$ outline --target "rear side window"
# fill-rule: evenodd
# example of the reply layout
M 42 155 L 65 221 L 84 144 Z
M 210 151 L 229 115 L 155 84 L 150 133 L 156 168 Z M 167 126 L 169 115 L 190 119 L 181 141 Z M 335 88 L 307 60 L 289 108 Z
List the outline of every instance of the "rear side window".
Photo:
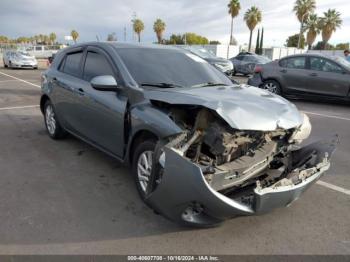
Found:
M 86 60 L 84 70 L 84 74 L 83 78 L 87 81 L 90 81 L 93 77 L 97 76 L 106 75 L 114 75 L 112 68 L 105 56 L 95 52 L 90 51 L 87 53 Z
M 294 57 L 290 58 L 284 59 L 280 61 L 280 66 L 293 69 L 305 69 L 306 67 L 306 58 L 304 57 Z
M 323 58 L 315 57 L 311 57 L 310 60 L 310 69 L 312 70 L 337 73 L 342 73 L 342 68 L 335 63 Z
M 67 55 L 65 59 L 63 70 L 62 70 L 63 72 L 73 76 L 80 76 L 80 63 L 82 58 L 82 54 L 83 54 L 81 51 L 79 52 L 68 54 Z

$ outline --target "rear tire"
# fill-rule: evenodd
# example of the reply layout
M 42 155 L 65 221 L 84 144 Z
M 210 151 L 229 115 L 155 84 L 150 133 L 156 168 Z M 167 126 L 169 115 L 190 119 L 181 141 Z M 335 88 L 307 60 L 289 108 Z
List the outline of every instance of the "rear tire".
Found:
M 49 135 L 52 139 L 59 139 L 64 138 L 67 134 L 67 132 L 63 129 L 58 120 L 53 106 L 50 100 L 45 101 L 44 110 L 44 116 L 45 126 L 47 131 Z
M 266 82 L 265 80 L 261 86 L 261 88 L 266 90 L 272 93 L 279 95 L 283 94 L 282 93 L 280 84 L 277 81 L 273 80 L 266 80 Z

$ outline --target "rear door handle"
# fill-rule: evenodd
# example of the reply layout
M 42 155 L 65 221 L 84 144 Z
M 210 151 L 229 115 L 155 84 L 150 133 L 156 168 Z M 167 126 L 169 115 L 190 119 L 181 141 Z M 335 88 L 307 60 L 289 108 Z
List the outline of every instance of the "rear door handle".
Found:
M 311 73 L 310 76 L 318 76 L 318 74 L 316 73 Z
M 287 73 L 287 70 L 283 69 L 279 71 L 282 73 Z

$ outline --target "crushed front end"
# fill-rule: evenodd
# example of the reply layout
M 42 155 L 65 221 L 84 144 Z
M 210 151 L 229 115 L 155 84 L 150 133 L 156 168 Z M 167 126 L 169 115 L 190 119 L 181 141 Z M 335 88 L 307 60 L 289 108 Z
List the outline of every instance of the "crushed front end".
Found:
M 192 109 L 192 114 L 186 114 L 186 110 L 173 107 L 170 111 L 170 116 L 177 123 L 183 127 L 184 132 L 161 141 L 155 152 L 155 161 L 158 167 L 153 170 L 153 181 L 150 185 L 149 194 L 146 201 L 157 211 L 172 220 L 193 225 L 207 226 L 219 223 L 226 219 L 238 216 L 260 214 L 279 207 L 287 206 L 295 200 L 327 170 L 330 165 L 330 158 L 339 140 L 336 136 L 326 141 L 317 142 L 304 147 L 297 145 L 311 133 L 311 127 L 308 118 L 304 115 L 304 122 L 301 126 L 287 130 L 277 128 L 273 131 L 265 131 L 239 130 L 232 128 L 212 111 L 204 108 Z

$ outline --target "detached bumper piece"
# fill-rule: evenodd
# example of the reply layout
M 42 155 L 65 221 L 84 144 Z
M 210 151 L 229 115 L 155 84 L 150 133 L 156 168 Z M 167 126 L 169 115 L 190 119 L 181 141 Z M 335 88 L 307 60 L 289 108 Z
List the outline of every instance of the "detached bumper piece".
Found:
M 330 139 L 314 143 L 292 152 L 288 159 L 288 173 L 283 176 L 281 170 L 268 168 L 264 171 L 265 178 L 257 178 L 253 184 L 244 188 L 238 188 L 233 190 L 228 194 L 221 193 L 212 188 L 208 183 L 203 174 L 200 167 L 181 155 L 170 147 L 164 147 L 165 159 L 165 163 L 164 172 L 160 183 L 146 200 L 154 209 L 168 218 L 174 221 L 191 225 L 206 226 L 216 225 L 224 220 L 238 216 L 259 214 L 267 212 L 273 209 L 290 205 L 295 200 L 314 183 L 315 183 L 330 166 L 330 159 L 338 143 L 338 137 L 335 136 Z M 271 183 L 271 178 L 278 178 L 273 181 Z

